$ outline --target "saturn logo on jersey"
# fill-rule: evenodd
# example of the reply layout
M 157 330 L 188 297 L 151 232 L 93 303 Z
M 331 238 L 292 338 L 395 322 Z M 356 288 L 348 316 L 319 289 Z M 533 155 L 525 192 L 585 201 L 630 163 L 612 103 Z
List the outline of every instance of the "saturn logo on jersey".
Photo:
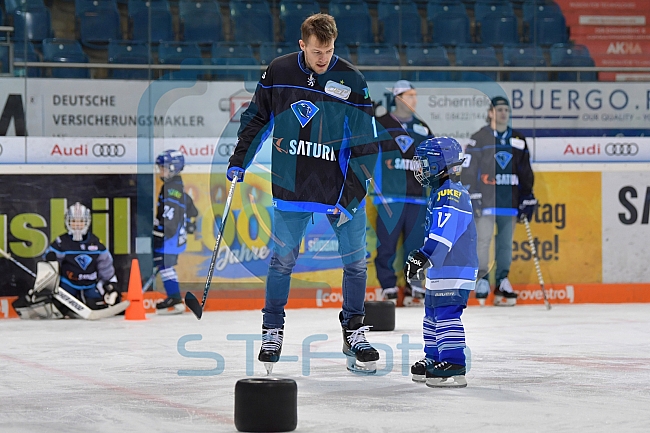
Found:
M 299 121 L 302 127 L 305 127 L 309 122 L 316 114 L 320 110 L 311 101 L 302 100 L 291 104 L 291 108 Z
M 396 158 L 394 159 L 388 159 L 384 161 L 388 169 L 391 170 L 395 169 L 397 170 L 418 171 L 420 168 L 420 162 L 409 159 Z

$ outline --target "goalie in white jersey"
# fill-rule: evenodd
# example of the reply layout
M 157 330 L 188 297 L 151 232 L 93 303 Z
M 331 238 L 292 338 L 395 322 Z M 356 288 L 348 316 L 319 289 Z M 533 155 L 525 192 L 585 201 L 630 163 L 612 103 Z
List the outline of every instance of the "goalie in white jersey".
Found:
M 460 317 L 467 304 L 469 293 L 473 291 L 478 271 L 477 236 L 469 193 L 460 182 L 460 173 L 463 160 L 462 148 L 454 138 L 440 137 L 423 141 L 416 149 L 414 158 L 420 165 L 414 174 L 421 184 L 432 188 L 428 199 L 425 236 L 423 246 L 409 254 L 404 271 L 407 281 L 426 279 L 425 312 L 423 327 L 425 357 L 411 367 L 413 381 L 424 382 L 431 387 L 466 387 L 465 331 Z

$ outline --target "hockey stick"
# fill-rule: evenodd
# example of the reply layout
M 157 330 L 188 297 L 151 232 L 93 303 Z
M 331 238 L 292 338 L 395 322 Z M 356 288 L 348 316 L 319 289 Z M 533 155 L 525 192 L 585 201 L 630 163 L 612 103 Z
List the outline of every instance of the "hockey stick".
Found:
M 148 290 L 155 280 L 156 277 L 159 272 L 159 268 L 155 266 L 153 273 L 145 283 L 142 289 L 142 293 L 144 293 Z
M 218 232 L 209 267 L 201 304 L 192 292 L 186 292 L 185 299 L 185 304 L 195 315 L 200 321 L 203 311 L 210 287 L 218 252 L 228 215 L 238 178 L 237 173 L 233 177 L 225 205 L 220 228 Z
M 524 215 L 523 219 L 525 226 L 527 234 L 529 245 L 532 252 L 537 274 L 539 282 L 543 295 L 544 303 L 547 310 L 551 310 L 551 306 L 546 293 L 545 286 L 539 263 L 539 259 L 537 251 L 535 247 L 532 234 L 527 216 Z
M 125 310 L 130 305 L 130 301 L 124 301 L 119 304 L 99 310 L 93 310 L 88 307 L 82 302 L 60 287 L 57 287 L 53 294 L 54 298 L 84 319 L 89 320 L 95 320 L 115 315 L 120 313 Z M 12 257 L 0 247 L 0 255 L 9 260 L 15 264 L 31 276 L 35 278 L 38 276 L 35 273 Z

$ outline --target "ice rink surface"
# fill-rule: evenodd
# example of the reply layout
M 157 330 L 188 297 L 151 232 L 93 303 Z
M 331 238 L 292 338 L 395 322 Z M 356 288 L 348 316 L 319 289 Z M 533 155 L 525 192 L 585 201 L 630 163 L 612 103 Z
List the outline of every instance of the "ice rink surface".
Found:
M 346 371 L 341 352 L 342 339 L 336 309 L 288 309 L 283 356 L 287 361 L 276 364 L 274 376 L 294 379 L 298 385 L 298 432 L 501 432 L 650 432 L 650 304 L 616 304 L 612 305 L 556 305 L 548 312 L 541 306 L 518 306 L 513 308 L 471 307 L 462 315 L 472 356 L 467 389 L 433 389 L 413 382 L 402 371 L 422 356 L 421 350 L 410 350 L 408 364 L 403 363 L 403 343 L 421 344 L 422 308 L 397 308 L 395 332 L 370 332 L 370 343 L 381 343 L 380 376 L 358 376 Z M 264 376 L 264 366 L 256 361 L 261 323 L 260 311 L 207 312 L 200 322 L 190 313 L 163 317 L 150 314 L 147 321 L 136 322 L 117 317 L 95 322 L 76 320 L 42 321 L 0 320 L 0 432 L 22 432 L 234 432 L 234 388 L 237 380 L 247 377 L 247 368 L 254 368 L 254 376 Z M 329 351 L 336 358 L 314 358 L 314 353 L 325 357 Z

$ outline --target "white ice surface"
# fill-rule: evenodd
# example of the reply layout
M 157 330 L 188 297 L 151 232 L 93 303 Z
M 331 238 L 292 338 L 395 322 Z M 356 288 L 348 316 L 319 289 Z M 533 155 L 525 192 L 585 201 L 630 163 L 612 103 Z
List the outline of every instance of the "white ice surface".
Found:
M 650 304 L 616 305 L 557 305 L 548 312 L 541 306 L 518 306 L 513 308 L 471 307 L 462 315 L 472 356 L 471 370 L 467 376 L 467 389 L 431 389 L 402 375 L 402 351 L 396 347 L 407 333 L 411 343 L 421 343 L 421 308 L 398 308 L 395 332 L 371 332 L 368 340 L 392 347 L 394 365 L 390 374 L 372 377 L 357 376 L 345 370 L 345 359 L 312 359 L 310 375 L 303 374 L 303 339 L 316 334 L 328 334 L 328 340 L 312 343 L 311 352 L 340 352 L 342 339 L 335 309 L 288 310 L 283 356 L 293 356 L 298 361 L 277 363 L 273 375 L 295 379 L 298 386 L 298 432 L 502 432 L 650 432 Z M 262 319 L 259 311 L 207 312 L 200 322 L 190 313 L 179 316 L 148 316 L 148 321 L 134 322 L 118 317 L 95 322 L 76 320 L 42 321 L 0 320 L 0 433 L 13 432 L 234 432 L 234 384 L 246 376 L 246 342 L 226 339 L 228 334 L 259 334 Z M 222 374 L 209 376 L 179 376 L 178 370 L 213 369 L 215 360 L 183 357 L 177 352 L 178 339 L 187 334 L 202 334 L 202 340 L 186 343 L 187 351 L 219 352 L 226 361 Z M 264 376 L 264 367 L 255 360 L 255 376 Z M 421 358 L 421 351 L 411 351 L 409 364 Z M 256 340 L 252 356 L 256 357 L 260 342 Z M 379 368 L 386 368 L 386 361 L 379 361 Z

